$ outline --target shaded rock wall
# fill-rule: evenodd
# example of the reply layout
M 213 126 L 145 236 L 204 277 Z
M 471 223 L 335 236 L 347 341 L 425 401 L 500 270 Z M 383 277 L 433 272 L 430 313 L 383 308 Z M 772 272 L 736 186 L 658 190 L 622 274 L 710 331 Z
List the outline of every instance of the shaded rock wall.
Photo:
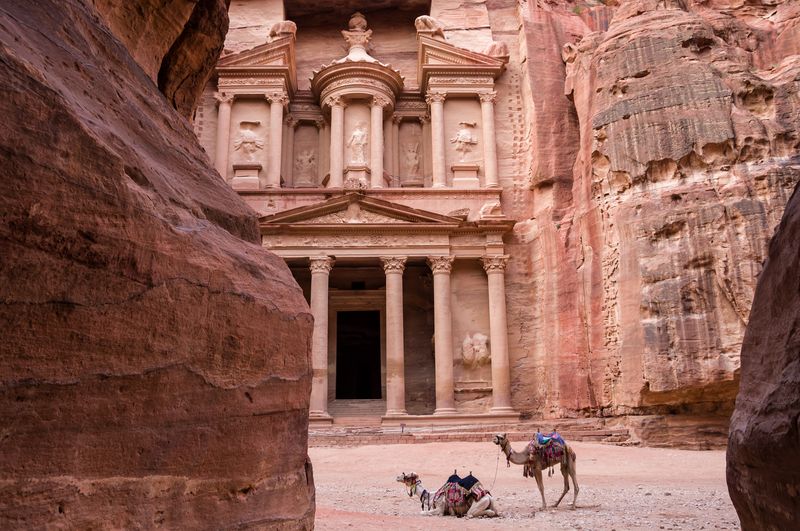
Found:
M 800 349 L 800 193 L 795 192 L 787 207 L 783 218 L 770 244 L 768 257 L 759 279 L 742 349 L 740 390 L 732 418 L 727 458 L 727 475 L 730 494 L 739 515 L 743 529 L 792 529 L 800 519 Z
M 208 165 L 187 121 L 174 111 L 153 83 L 168 56 L 177 79 L 198 64 L 213 64 L 212 46 L 199 45 L 191 59 L 179 59 L 194 48 L 191 39 L 177 46 L 201 3 L 111 2 L 10 0 L 3 3 L 0 27 L 0 107 L 5 123 L 0 130 L 0 322 L 2 326 L 0 374 L 0 528 L 81 528 L 115 527 L 220 528 L 251 525 L 273 528 L 311 528 L 313 520 L 313 482 L 306 456 L 311 318 L 304 299 L 283 261 L 260 249 L 256 217 Z M 226 24 L 216 1 L 201 25 L 217 30 Z M 189 95 L 198 76 L 180 87 Z
M 731 410 L 738 383 L 739 349 L 768 240 L 799 177 L 796 159 L 800 146 L 797 130 L 800 60 L 784 37 L 794 34 L 798 18 L 797 9 L 732 5 L 724 9 L 704 3 L 633 1 L 610 7 L 562 2 L 530 2 L 522 15 L 531 97 L 530 112 L 535 131 L 531 135 L 531 205 L 528 219 L 521 219 L 509 244 L 520 260 L 510 267 L 509 283 L 527 290 L 510 289 L 511 326 L 527 327 L 513 345 L 514 403 L 518 408 L 550 415 L 589 412 L 607 414 L 686 412 L 725 415 Z M 553 61 L 553 45 L 563 46 L 563 63 Z M 573 163 L 571 176 L 563 169 Z

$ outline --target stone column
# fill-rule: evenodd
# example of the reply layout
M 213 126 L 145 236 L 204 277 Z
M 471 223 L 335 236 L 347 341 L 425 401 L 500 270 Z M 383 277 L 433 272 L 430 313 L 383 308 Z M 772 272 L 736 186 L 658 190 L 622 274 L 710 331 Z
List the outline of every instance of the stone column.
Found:
M 333 97 L 328 99 L 327 103 L 331 110 L 330 147 L 330 179 L 328 185 L 329 188 L 343 188 L 344 154 L 344 103 L 340 97 Z
M 293 187 L 294 183 L 293 179 L 294 159 L 294 138 L 295 130 L 298 124 L 297 120 L 290 116 L 288 116 L 285 121 L 287 126 L 287 132 L 285 152 L 285 158 L 286 162 L 285 167 L 285 179 L 287 186 L 290 182 Z
M 426 115 L 424 116 L 420 116 L 419 120 L 422 128 L 422 135 L 421 148 L 423 156 L 422 158 L 423 172 L 423 178 L 426 183 L 428 179 L 432 179 L 431 172 L 431 149 L 428 144 L 427 140 L 431 138 L 430 117 Z
M 483 138 L 485 187 L 494 188 L 499 187 L 498 174 L 494 117 L 494 102 L 496 98 L 496 92 L 493 91 L 488 93 L 480 93 L 479 96 L 481 104 L 482 126 Z
M 326 151 L 325 126 L 325 121 L 322 119 L 317 119 L 314 123 L 317 129 L 318 137 L 318 146 L 316 159 L 317 165 L 317 180 L 318 186 L 322 187 L 322 181 L 325 175 L 325 159 L 324 155 Z
M 400 125 L 403 118 L 395 114 L 392 117 L 392 172 L 396 182 L 400 182 Z
M 223 179 L 227 180 L 228 157 L 230 137 L 230 129 L 231 109 L 234 95 L 230 93 L 217 92 L 214 96 L 218 103 L 218 116 L 215 157 L 215 167 Z
M 387 416 L 396 415 L 405 415 L 404 342 L 403 315 L 403 274 L 407 257 L 381 257 L 382 262 L 386 277 L 386 370 Z
M 434 415 L 446 415 L 456 413 L 454 397 L 452 322 L 450 276 L 454 256 L 430 256 L 427 261 L 433 272 L 434 296 L 434 329 L 436 406 Z
M 444 103 L 446 95 L 440 92 L 429 92 L 426 99 L 430 107 L 431 125 L 432 169 L 432 187 L 437 188 L 441 188 L 446 187 L 445 133 L 444 132 Z
M 329 275 L 333 262 L 332 258 L 327 256 L 310 257 L 311 283 L 311 295 L 310 306 L 314 321 L 312 340 L 312 385 L 309 412 L 310 418 L 326 419 L 331 418 L 327 411 L 328 393 L 328 316 L 329 300 L 328 296 L 329 282 Z
M 282 151 L 283 113 L 283 108 L 288 102 L 288 97 L 282 93 L 273 93 L 266 96 L 270 104 L 270 132 L 269 155 L 266 185 L 267 188 L 280 188 Z
M 512 413 L 510 387 L 510 366 L 508 352 L 508 339 L 504 273 L 508 259 L 508 255 L 488 255 L 481 258 L 488 278 L 488 286 L 492 383 L 492 394 L 493 404 L 491 411 L 495 413 Z
M 384 139 L 383 137 L 383 109 L 388 106 L 390 102 L 387 98 L 379 96 L 374 96 L 372 102 L 371 108 L 370 143 L 370 150 L 371 188 L 380 188 L 384 187 L 383 171 L 384 173 L 383 162 Z

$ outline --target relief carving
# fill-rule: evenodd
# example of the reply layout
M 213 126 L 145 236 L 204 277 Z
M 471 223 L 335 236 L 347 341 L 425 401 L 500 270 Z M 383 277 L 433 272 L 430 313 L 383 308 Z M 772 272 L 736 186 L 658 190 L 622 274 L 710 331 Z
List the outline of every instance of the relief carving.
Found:
M 349 139 L 347 145 L 351 151 L 351 158 L 350 162 L 355 165 L 362 165 L 366 164 L 367 149 L 368 143 L 368 135 L 364 122 L 358 122 Z
M 434 38 L 438 37 L 441 40 L 445 40 L 444 30 L 445 26 L 440 21 L 430 16 L 424 15 L 416 18 L 415 21 L 415 27 L 417 32 L 426 34 Z
M 298 183 L 304 184 L 311 183 L 316 175 L 316 156 L 313 150 L 305 150 L 298 154 L 294 164 L 294 170 Z
M 461 362 L 465 368 L 475 369 L 481 366 L 489 364 L 491 357 L 488 346 L 488 336 L 478 332 L 471 336 L 468 334 L 462 342 L 462 357 Z
M 419 177 L 420 173 L 420 157 L 419 150 L 420 146 L 419 142 L 408 142 L 404 145 L 403 150 L 404 156 L 403 156 L 405 175 L 409 177 Z
M 264 142 L 261 136 L 256 133 L 255 129 L 260 125 L 260 121 L 243 121 L 239 123 L 241 129 L 234 142 L 234 149 L 242 153 L 246 162 L 256 162 L 255 155 L 258 150 L 263 150 Z
M 473 147 L 478 143 L 477 138 L 473 135 L 472 130 L 477 124 L 474 122 L 467 122 L 463 121 L 458 124 L 461 126 L 454 137 L 449 141 L 457 146 L 455 148 L 460 154 L 459 162 L 465 162 L 466 154 L 472 151 Z

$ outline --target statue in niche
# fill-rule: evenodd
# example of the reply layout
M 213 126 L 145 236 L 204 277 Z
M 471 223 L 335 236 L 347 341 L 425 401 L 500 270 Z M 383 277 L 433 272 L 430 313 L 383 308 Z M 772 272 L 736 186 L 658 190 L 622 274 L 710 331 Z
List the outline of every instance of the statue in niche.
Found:
M 300 182 L 312 182 L 316 171 L 316 158 L 315 153 L 311 150 L 303 150 L 297 157 L 294 165 L 296 176 Z
M 462 343 L 462 363 L 466 368 L 475 369 L 490 362 L 490 353 L 488 347 L 488 336 L 478 332 L 471 336 L 467 335 Z
M 351 163 L 354 164 L 361 165 L 366 164 L 367 153 L 368 137 L 364 121 L 357 123 L 356 127 L 353 131 L 347 145 L 351 151 Z
M 242 121 L 240 124 L 240 131 L 234 142 L 234 149 L 241 152 L 244 156 L 245 161 L 250 162 L 255 162 L 255 155 L 258 150 L 263 150 L 264 146 L 263 139 L 257 133 L 255 129 L 261 124 L 257 121 Z
M 457 146 L 455 148 L 460 154 L 459 162 L 465 162 L 466 155 L 472 150 L 473 146 L 477 144 L 477 140 L 471 130 L 476 126 L 476 122 L 467 122 L 463 121 L 459 123 L 460 127 L 455 136 L 449 141 Z
M 404 145 L 404 160 L 406 175 L 414 177 L 419 175 L 420 159 L 419 152 L 420 142 L 409 142 Z

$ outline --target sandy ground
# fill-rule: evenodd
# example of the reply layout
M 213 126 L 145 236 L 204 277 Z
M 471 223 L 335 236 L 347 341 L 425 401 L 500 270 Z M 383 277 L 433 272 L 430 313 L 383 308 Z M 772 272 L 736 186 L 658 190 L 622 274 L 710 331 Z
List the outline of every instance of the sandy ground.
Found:
M 697 451 L 628 447 L 587 443 L 574 443 L 580 489 L 576 510 L 571 510 L 572 490 L 558 508 L 540 511 L 541 499 L 534 479 L 524 478 L 520 465 L 507 468 L 505 459 L 491 442 L 477 443 L 456 442 L 310 449 L 316 487 L 316 528 L 320 530 L 352 529 L 356 530 L 499 529 L 738 529 L 738 519 L 728 496 L 725 480 L 725 457 L 723 451 Z M 453 517 L 432 517 L 419 515 L 419 503 L 410 499 L 395 478 L 401 472 L 417 472 L 428 490 L 435 491 L 454 469 L 462 476 L 472 471 L 493 494 L 501 512 L 500 518 L 467 520 Z M 564 486 L 560 470 L 551 477 L 545 476 L 545 492 L 549 505 L 556 501 Z M 522 442 L 512 446 L 521 450 Z

